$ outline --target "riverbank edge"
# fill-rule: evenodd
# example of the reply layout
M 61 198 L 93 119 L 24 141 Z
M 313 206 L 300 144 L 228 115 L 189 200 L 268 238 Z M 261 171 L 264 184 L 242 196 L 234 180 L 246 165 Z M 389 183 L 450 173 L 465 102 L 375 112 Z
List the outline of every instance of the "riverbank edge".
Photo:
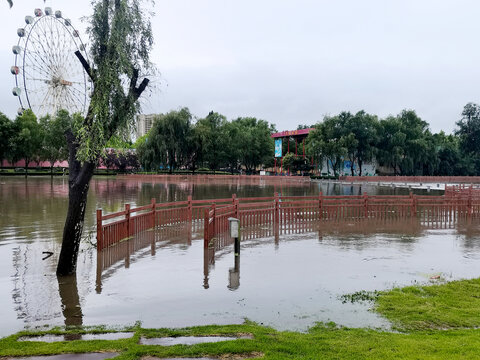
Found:
M 54 328 L 47 331 L 39 329 L 22 331 L 4 338 L 0 339 L 0 360 L 10 357 L 74 353 L 99 352 L 119 352 L 117 359 L 140 359 L 145 356 L 168 357 L 192 357 L 209 356 L 220 359 L 238 359 L 252 356 L 263 359 L 316 359 L 321 355 L 321 359 L 449 359 L 480 358 L 480 278 L 427 285 L 402 287 L 375 293 L 374 297 L 365 299 L 372 301 L 373 309 L 393 322 L 395 332 L 378 329 L 352 328 L 340 327 L 333 323 L 319 323 L 304 333 L 276 330 L 247 320 L 241 325 L 215 325 L 192 327 L 180 329 L 143 329 L 140 324 L 114 331 L 133 331 L 133 337 L 119 340 L 98 340 L 49 343 L 39 342 L 18 342 L 18 337 L 47 334 L 103 333 L 112 331 L 107 327 Z M 251 334 L 253 339 L 240 339 L 232 341 L 199 344 L 190 346 L 178 345 L 170 347 L 139 345 L 140 337 L 217 336 L 230 336 Z

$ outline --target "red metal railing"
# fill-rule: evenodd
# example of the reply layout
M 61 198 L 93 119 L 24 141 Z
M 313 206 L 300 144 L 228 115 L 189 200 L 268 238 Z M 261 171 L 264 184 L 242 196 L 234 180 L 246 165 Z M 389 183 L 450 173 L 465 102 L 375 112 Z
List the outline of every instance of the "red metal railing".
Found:
M 284 228 L 293 227 L 320 221 L 334 221 L 364 219 L 388 219 L 417 218 L 424 222 L 435 221 L 453 222 L 462 219 L 480 218 L 480 188 L 458 186 L 447 188 L 444 196 L 419 196 L 415 195 L 397 196 L 364 195 L 354 196 L 325 196 L 321 193 L 317 196 L 279 196 L 277 192 L 274 197 L 238 198 L 234 195 L 230 198 L 224 199 L 194 200 L 190 197 L 185 201 L 157 204 L 154 199 L 149 205 L 131 209 L 128 203 L 123 211 L 107 215 L 103 215 L 101 210 L 97 210 L 97 250 L 101 250 L 125 239 L 153 228 L 161 228 L 174 225 L 186 224 L 190 227 L 203 226 L 204 236 L 204 246 L 208 247 L 213 239 L 217 239 L 215 246 L 221 247 L 232 241 L 228 235 L 228 217 L 239 218 L 242 229 L 264 225 L 277 224 Z
M 372 182 L 401 182 L 424 183 L 452 184 L 465 184 L 480 183 L 480 176 L 340 176 L 339 179 L 341 181 Z

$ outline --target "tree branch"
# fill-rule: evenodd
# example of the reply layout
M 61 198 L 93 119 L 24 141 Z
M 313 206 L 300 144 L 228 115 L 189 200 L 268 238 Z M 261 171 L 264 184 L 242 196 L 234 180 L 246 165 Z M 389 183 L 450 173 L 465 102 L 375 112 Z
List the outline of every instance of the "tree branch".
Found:
M 132 77 L 130 81 L 129 91 L 132 95 L 135 90 L 136 85 L 138 80 L 139 72 L 140 71 L 136 68 L 134 68 L 133 71 Z
M 81 63 L 84 69 L 89 76 L 91 80 L 95 83 L 96 80 L 94 71 L 93 71 L 88 63 L 81 53 L 79 50 L 75 51 L 75 54 Z
M 148 85 L 149 81 L 151 81 L 147 78 L 144 78 L 141 84 L 134 90 L 135 100 L 139 100 L 138 99 Z

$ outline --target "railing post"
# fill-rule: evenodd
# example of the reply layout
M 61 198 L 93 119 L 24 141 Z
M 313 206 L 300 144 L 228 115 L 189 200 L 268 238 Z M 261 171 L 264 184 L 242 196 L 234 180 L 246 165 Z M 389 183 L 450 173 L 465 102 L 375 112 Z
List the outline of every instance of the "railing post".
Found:
M 468 205 L 467 203 L 468 216 L 469 220 L 471 217 L 473 212 L 472 199 L 472 194 L 473 186 L 471 183 L 470 186 L 468 196 Z
M 97 214 L 97 251 L 101 251 L 103 248 L 103 236 L 102 217 L 102 209 L 97 209 L 96 216 Z
M 190 194 L 188 197 L 188 203 L 187 207 L 188 215 L 188 221 L 189 223 L 192 222 L 193 212 L 192 197 Z
M 216 235 L 216 205 L 214 202 L 212 205 L 212 214 L 213 212 L 212 219 L 212 227 L 211 238 L 213 239 Z
M 130 204 L 125 204 L 125 212 L 126 230 L 126 238 L 130 237 Z
M 274 198 L 275 204 L 275 210 L 274 208 L 275 216 L 275 223 L 279 224 L 279 197 L 278 192 L 275 192 Z
M 152 228 L 156 228 L 156 200 L 157 199 L 153 198 L 151 200 L 152 213 L 151 211 L 151 220 Z
M 209 213 L 210 209 L 208 208 L 206 208 L 204 214 L 204 248 L 208 248 L 209 239 Z
M 319 196 L 319 219 L 322 220 L 323 218 L 323 193 L 324 192 L 320 191 Z
M 411 196 L 412 198 L 412 216 L 416 216 L 417 214 L 417 202 L 416 195 L 412 194 Z
M 364 216 L 366 220 L 368 217 L 368 195 L 365 191 L 363 196 L 364 202 Z

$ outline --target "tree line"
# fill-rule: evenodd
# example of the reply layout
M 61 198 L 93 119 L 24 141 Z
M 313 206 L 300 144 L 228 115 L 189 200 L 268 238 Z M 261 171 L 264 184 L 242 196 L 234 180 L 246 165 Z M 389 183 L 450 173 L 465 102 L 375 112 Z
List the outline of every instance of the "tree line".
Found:
M 26 164 L 26 171 L 28 171 L 27 164 L 33 161 L 34 162 L 46 161 L 50 162 L 52 171 L 55 162 L 65 160 L 68 156 L 68 151 L 65 136 L 65 131 L 73 124 L 73 118 L 68 112 L 63 110 L 58 112 L 56 116 L 47 115 L 37 120 L 37 118 L 31 110 L 26 110 L 12 121 L 5 115 L 0 113 L 0 160 L 7 160 L 14 163 L 20 160 L 24 159 Z
M 283 143 L 283 166 L 294 171 L 310 171 L 313 164 L 325 164 L 337 176 L 345 160 L 355 165 L 350 167 L 353 175 L 362 175 L 364 164 L 375 160 L 378 164 L 390 169 L 394 175 L 435 175 L 453 176 L 480 175 L 480 105 L 469 103 L 463 109 L 461 119 L 456 122 L 457 127 L 454 134 L 432 133 L 427 122 L 423 120 L 412 110 L 404 110 L 397 115 L 380 119 L 375 115 L 360 111 L 356 113 L 342 112 L 333 116 L 325 116 L 323 120 L 312 126 L 299 125 L 298 129 L 313 127 L 306 140 L 306 158 L 294 155 L 295 142 Z M 157 115 L 151 130 L 133 144 L 116 136 L 111 137 L 99 159 L 100 164 L 121 170 L 142 168 L 147 171 L 157 171 L 161 169 L 172 172 L 182 169 L 194 172 L 204 168 L 214 172 L 220 170 L 237 173 L 242 169 L 251 174 L 260 167 L 269 168 L 274 166 L 274 144 L 271 134 L 276 131 L 275 125 L 252 117 L 241 117 L 228 121 L 225 116 L 213 111 L 203 118 L 195 119 L 187 107 Z M 50 162 L 52 170 L 54 162 L 68 159 L 68 151 L 65 132 L 81 120 L 79 116 L 60 111 L 56 116 L 46 116 L 38 119 L 28 110 L 12 121 L 0 113 L 0 160 L 6 159 L 12 163 L 24 159 L 27 163 L 45 161 Z M 129 149 L 136 149 L 136 154 Z
M 294 155 L 295 140 L 283 141 L 283 167 L 295 171 L 310 171 L 313 164 L 325 164 L 337 177 L 345 161 L 350 161 L 351 175 L 362 175 L 364 164 L 373 161 L 391 171 L 393 175 L 420 175 L 453 176 L 480 175 L 480 105 L 469 103 L 464 108 L 454 133 L 448 135 L 444 132 L 432 133 L 427 122 L 423 120 L 412 110 L 403 110 L 397 115 L 381 119 L 376 115 L 360 111 L 356 113 L 342 112 L 337 115 L 325 117 L 315 125 L 299 125 L 297 129 L 313 128 L 306 140 L 306 159 L 300 149 L 299 156 Z M 149 172 L 167 168 L 169 172 L 185 169 L 194 172 L 199 169 L 222 170 L 233 173 L 243 169 L 249 174 L 261 167 L 270 168 L 274 166 L 274 142 L 270 135 L 276 131 L 275 125 L 252 117 L 241 117 L 228 122 L 225 116 L 213 111 L 203 118 L 195 120 L 187 107 L 156 116 L 150 132 L 137 141 L 137 154 L 142 167 Z
M 464 107 L 460 121 L 456 122 L 457 127 L 454 134 L 447 135 L 442 131 L 434 134 L 430 131 L 428 123 L 420 118 L 413 110 L 404 110 L 395 116 L 390 116 L 379 120 L 377 116 L 360 111 L 355 114 L 344 112 L 334 116 L 327 116 L 320 122 L 313 126 L 315 130 L 309 133 L 306 141 L 307 145 L 307 153 L 317 163 L 326 163 L 337 176 L 344 160 L 350 160 L 352 175 L 355 175 L 354 168 L 358 168 L 358 175 L 362 175 L 362 168 L 365 163 L 375 159 L 378 164 L 391 169 L 394 175 L 427 175 L 447 176 L 480 175 L 480 105 L 469 103 Z
M 240 117 L 231 121 L 227 120 L 225 116 L 213 111 L 203 118 L 194 119 L 188 108 L 181 109 L 158 115 L 154 120 L 151 130 L 143 137 L 137 141 L 137 154 L 142 167 L 148 171 L 155 171 L 159 169 L 167 169 L 171 173 L 182 168 L 194 172 L 202 168 L 214 171 L 221 170 L 235 173 L 243 169 L 248 173 L 254 172 L 259 166 L 271 166 L 273 162 L 273 141 L 270 134 L 276 131 L 275 126 L 264 120 L 260 120 L 253 117 Z
M 56 116 L 47 115 L 38 119 L 31 110 L 26 110 L 13 121 L 0 112 L 0 160 L 6 160 L 13 164 L 21 160 L 25 160 L 25 170 L 28 174 L 28 164 L 33 162 L 38 164 L 43 161 L 50 163 L 50 172 L 53 173 L 54 164 L 58 161 L 68 160 L 68 151 L 65 132 L 82 119 L 77 114 L 71 115 L 65 110 L 59 111 Z M 129 141 L 122 140 L 119 136 L 114 136 L 106 143 L 106 147 L 99 157 L 98 164 L 103 165 L 108 169 L 115 169 L 120 171 L 133 170 L 138 170 L 140 166 L 134 150 L 134 145 Z

